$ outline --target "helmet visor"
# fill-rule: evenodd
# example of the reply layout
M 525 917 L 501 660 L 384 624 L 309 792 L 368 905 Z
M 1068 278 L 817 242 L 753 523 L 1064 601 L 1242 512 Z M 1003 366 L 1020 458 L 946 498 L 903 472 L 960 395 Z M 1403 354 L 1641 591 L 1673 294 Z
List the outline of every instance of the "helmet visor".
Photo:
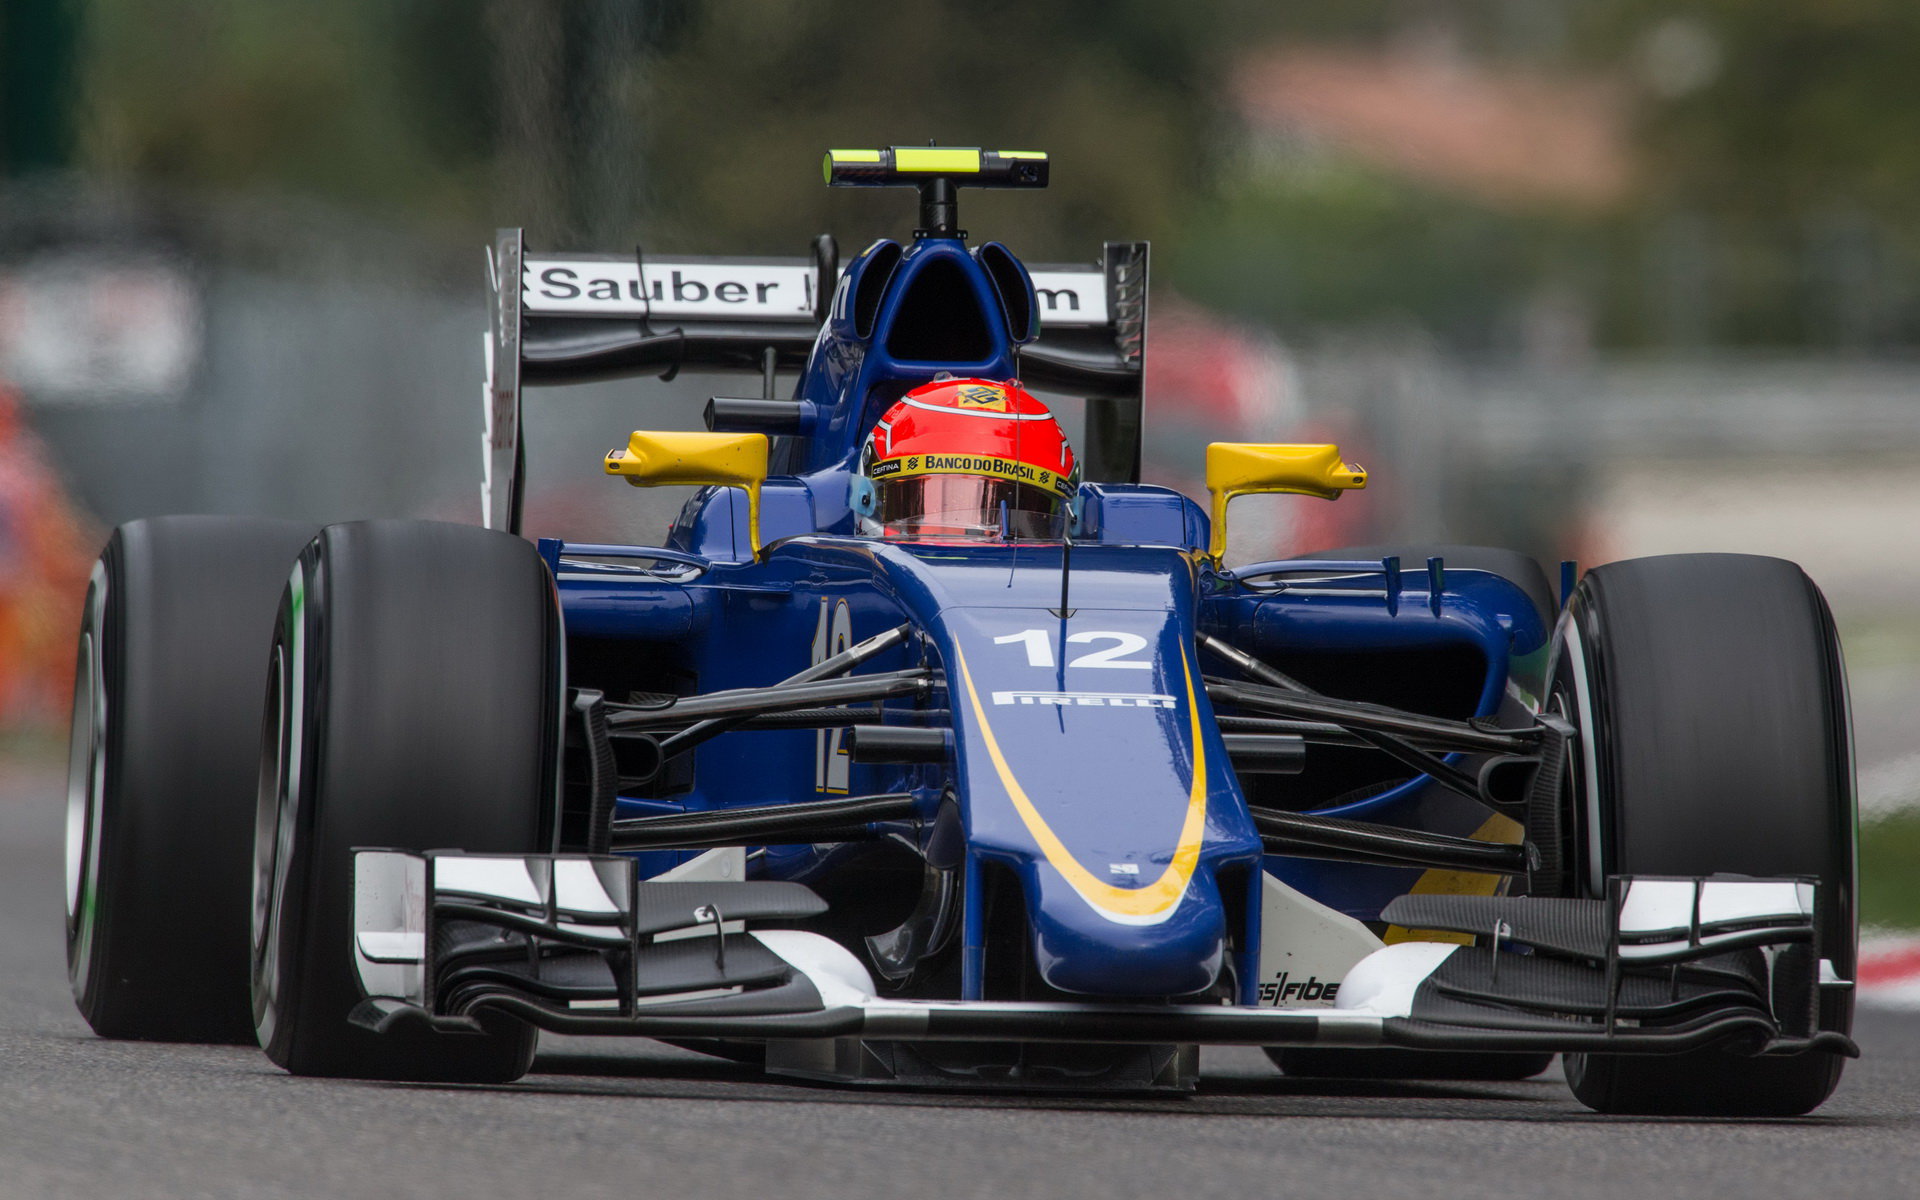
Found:
M 1064 536 L 1066 505 L 1056 493 L 1032 485 L 980 476 L 931 474 L 879 481 L 876 486 L 876 514 L 888 539 L 962 538 L 974 540 L 999 540 L 1003 534 L 1009 540 L 1059 540 Z

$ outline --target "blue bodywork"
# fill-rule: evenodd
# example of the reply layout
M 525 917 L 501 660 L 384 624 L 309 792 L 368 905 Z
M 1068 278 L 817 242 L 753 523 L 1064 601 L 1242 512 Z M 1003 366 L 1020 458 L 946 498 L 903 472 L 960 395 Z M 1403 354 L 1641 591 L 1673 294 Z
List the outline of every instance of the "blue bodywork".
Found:
M 1268 583 L 1287 569 L 1222 572 L 1207 558 L 1208 517 L 1192 500 L 1171 490 L 1128 483 L 1085 483 L 1077 498 L 1068 605 L 1063 611 L 1061 543 L 903 543 L 860 537 L 847 497 L 861 440 L 890 403 L 937 373 L 1013 379 L 1020 341 L 994 279 L 959 238 L 921 237 L 906 247 L 880 241 L 848 264 L 797 390 L 802 435 L 780 440 L 762 502 L 763 555 L 750 554 L 744 493 L 709 487 L 692 498 L 659 549 L 541 543 L 559 586 L 574 681 L 680 694 L 768 685 L 858 641 L 908 621 L 919 636 L 869 664 L 881 672 L 925 663 L 938 681 L 927 700 L 887 702 L 887 722 L 952 729 L 948 765 L 884 766 L 848 762 L 837 730 L 739 731 L 708 742 L 651 788 L 621 795 L 619 817 L 912 791 L 922 812 L 878 842 L 767 847 L 749 856 L 752 875 L 809 882 L 843 907 L 888 893 L 918 894 L 918 878 L 901 879 L 900 854 L 919 855 L 911 868 L 957 880 L 956 930 L 931 942 L 919 982 L 969 999 L 991 994 L 1010 957 L 1048 989 L 1080 995 L 1169 998 L 1214 992 L 1251 1003 L 1261 869 L 1364 921 L 1413 885 L 1420 871 L 1264 856 L 1202 679 L 1234 673 L 1199 650 L 1196 634 L 1212 634 L 1285 669 L 1319 673 L 1325 692 L 1462 716 L 1514 715 L 1538 694 L 1549 631 L 1525 591 L 1492 573 L 1463 570 L 1390 576 L 1382 562 L 1294 564 L 1319 576 L 1310 586 Z M 1489 809 L 1405 773 L 1320 795 L 1311 754 L 1306 775 L 1264 778 L 1268 804 L 1466 835 L 1488 820 Z M 894 337 L 897 321 L 921 311 L 936 284 L 947 309 L 972 304 L 968 358 L 905 358 L 940 339 Z M 642 874 L 658 874 L 692 852 L 641 853 Z M 1018 922 L 990 909 L 993 897 L 1017 896 Z

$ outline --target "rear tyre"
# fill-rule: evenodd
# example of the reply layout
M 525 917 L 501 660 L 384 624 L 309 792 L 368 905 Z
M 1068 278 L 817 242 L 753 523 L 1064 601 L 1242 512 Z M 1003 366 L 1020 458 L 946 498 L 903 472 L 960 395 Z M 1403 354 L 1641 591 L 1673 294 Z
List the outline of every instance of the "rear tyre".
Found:
M 1817 875 L 1821 951 L 1843 978 L 1853 978 L 1856 944 L 1854 783 L 1844 670 L 1837 636 L 1821 592 L 1794 563 L 1740 555 L 1678 555 L 1606 564 L 1585 576 L 1556 635 L 1551 695 L 1582 732 L 1580 754 L 1570 771 L 1571 875 L 1584 895 L 1602 895 L 1606 875 Z M 1568 1055 L 1565 1073 L 1578 1100 L 1605 1113 L 1792 1117 L 1819 1107 L 1838 1084 L 1843 1059 L 1828 1053 L 1758 1059 L 1712 1049 L 1671 1057 Z M 1822 997 L 1822 1028 L 1850 1030 L 1852 995 L 1844 988 Z
M 446 1082 L 506 1082 L 525 1074 L 535 1048 L 535 1030 L 517 1021 L 491 1018 L 483 1034 L 445 1034 L 414 1025 L 377 1035 L 347 1020 L 361 999 L 350 954 L 354 847 L 532 853 L 547 847 L 556 796 L 562 666 L 558 614 L 552 579 L 531 544 L 511 535 L 468 526 L 427 522 L 376 521 L 328 527 L 301 558 L 287 587 L 273 643 L 254 861 L 253 1015 L 260 1042 L 273 1062 L 296 1074 Z
M 289 566 L 315 531 L 311 525 L 260 519 L 178 516 L 132 521 L 115 530 L 95 568 L 86 597 L 78 650 L 70 748 L 66 853 L 66 946 L 72 994 L 87 1023 L 103 1037 L 210 1043 L 252 1043 L 246 944 L 249 923 L 250 851 L 265 664 L 276 602 Z

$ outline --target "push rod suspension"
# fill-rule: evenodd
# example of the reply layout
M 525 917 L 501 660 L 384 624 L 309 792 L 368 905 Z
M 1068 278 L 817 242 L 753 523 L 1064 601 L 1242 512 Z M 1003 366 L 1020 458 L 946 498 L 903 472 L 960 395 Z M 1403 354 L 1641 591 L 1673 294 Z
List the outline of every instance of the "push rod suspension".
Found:
M 1290 718 L 1333 723 L 1356 733 L 1375 732 L 1405 738 L 1417 738 L 1430 745 L 1450 751 L 1527 755 L 1536 750 L 1537 736 L 1531 731 L 1505 731 L 1484 729 L 1466 722 L 1427 716 L 1316 695 L 1287 692 L 1277 688 L 1208 678 L 1205 687 L 1213 699 Z
M 1309 744 L 1355 748 L 1371 748 L 1372 744 L 1354 732 L 1333 723 L 1248 716 L 1222 713 L 1215 718 L 1222 733 L 1275 734 L 1299 737 Z M 1421 738 L 1407 738 L 1407 742 L 1422 749 L 1445 751 L 1448 747 L 1436 746 Z
M 1253 809 L 1253 821 L 1269 853 L 1383 865 L 1513 875 L 1527 874 L 1534 854 L 1528 845 L 1491 842 L 1335 818 Z
M 735 728 L 749 731 L 836 728 L 876 725 L 884 723 L 886 713 L 879 709 L 866 706 L 836 706 L 757 715 L 741 721 Z M 924 710 L 915 710 L 916 717 L 924 715 Z M 944 721 L 944 710 L 938 716 Z
M 608 726 L 613 730 L 660 728 L 718 717 L 748 717 L 760 714 L 876 700 L 894 696 L 925 693 L 930 687 L 929 672 L 917 668 L 840 680 L 826 680 L 762 688 L 736 689 L 689 697 L 658 707 L 622 707 L 608 713 Z
M 1356 725 L 1349 721 L 1345 723 L 1362 743 L 1386 755 L 1410 769 L 1425 775 L 1458 794 L 1491 804 L 1491 798 L 1478 780 L 1449 763 L 1443 758 L 1409 742 L 1396 731 Z M 1304 685 L 1258 659 L 1222 641 L 1203 634 L 1200 639 L 1209 649 L 1238 666 L 1244 673 L 1269 685 L 1285 696 L 1326 700 Z
M 716 810 L 614 820 L 610 840 L 615 851 L 650 849 L 779 844 L 850 839 L 867 835 L 863 827 L 871 823 L 912 819 L 920 815 L 919 805 L 910 793 L 887 793 L 869 796 Z
M 1296 710 L 1281 715 L 1330 722 L 1355 732 L 1370 744 L 1407 762 L 1406 754 L 1418 749 L 1402 740 L 1392 745 L 1385 739 L 1418 738 L 1440 743 L 1445 750 L 1480 751 L 1522 755 L 1534 748 L 1538 732 L 1510 733 L 1480 729 L 1472 723 L 1429 717 L 1374 705 L 1325 697 L 1255 657 L 1215 637 L 1201 633 L 1199 640 L 1205 647 L 1280 694 L 1263 696 L 1267 708 L 1276 711 L 1289 704 Z M 1209 692 L 1216 683 L 1226 687 L 1248 687 L 1209 678 Z M 1267 689 L 1255 687 L 1253 691 L 1266 694 Z
M 785 687 L 837 677 L 906 640 L 911 632 L 911 624 L 904 623 L 854 645 L 782 681 L 775 687 Z M 753 719 L 751 714 L 746 717 L 717 718 L 703 721 L 663 739 L 660 744 L 663 761 Z

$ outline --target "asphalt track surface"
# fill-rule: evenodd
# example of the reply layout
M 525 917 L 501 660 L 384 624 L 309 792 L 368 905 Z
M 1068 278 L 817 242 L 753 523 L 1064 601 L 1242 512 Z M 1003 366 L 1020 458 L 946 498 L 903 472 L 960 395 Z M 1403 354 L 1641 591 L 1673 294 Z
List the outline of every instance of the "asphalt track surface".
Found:
M 768 1080 L 749 1069 L 648 1043 L 546 1042 L 534 1074 L 515 1086 L 451 1088 L 300 1079 L 279 1072 L 257 1050 L 109 1042 L 92 1036 L 69 1001 L 61 941 L 62 781 L 51 763 L 0 763 L 0 1197 L 523 1197 L 552 1200 L 580 1197 L 1086 1197 L 1435 1198 L 1556 1197 L 1920 1197 L 1920 1013 L 1864 1012 L 1858 1033 L 1867 1057 L 1851 1067 L 1838 1095 L 1812 1117 L 1788 1121 L 1663 1121 L 1599 1117 L 1578 1106 L 1555 1073 L 1520 1084 L 1336 1084 L 1285 1079 L 1252 1050 L 1208 1054 L 1197 1095 L 1156 1101 L 857 1091 Z

